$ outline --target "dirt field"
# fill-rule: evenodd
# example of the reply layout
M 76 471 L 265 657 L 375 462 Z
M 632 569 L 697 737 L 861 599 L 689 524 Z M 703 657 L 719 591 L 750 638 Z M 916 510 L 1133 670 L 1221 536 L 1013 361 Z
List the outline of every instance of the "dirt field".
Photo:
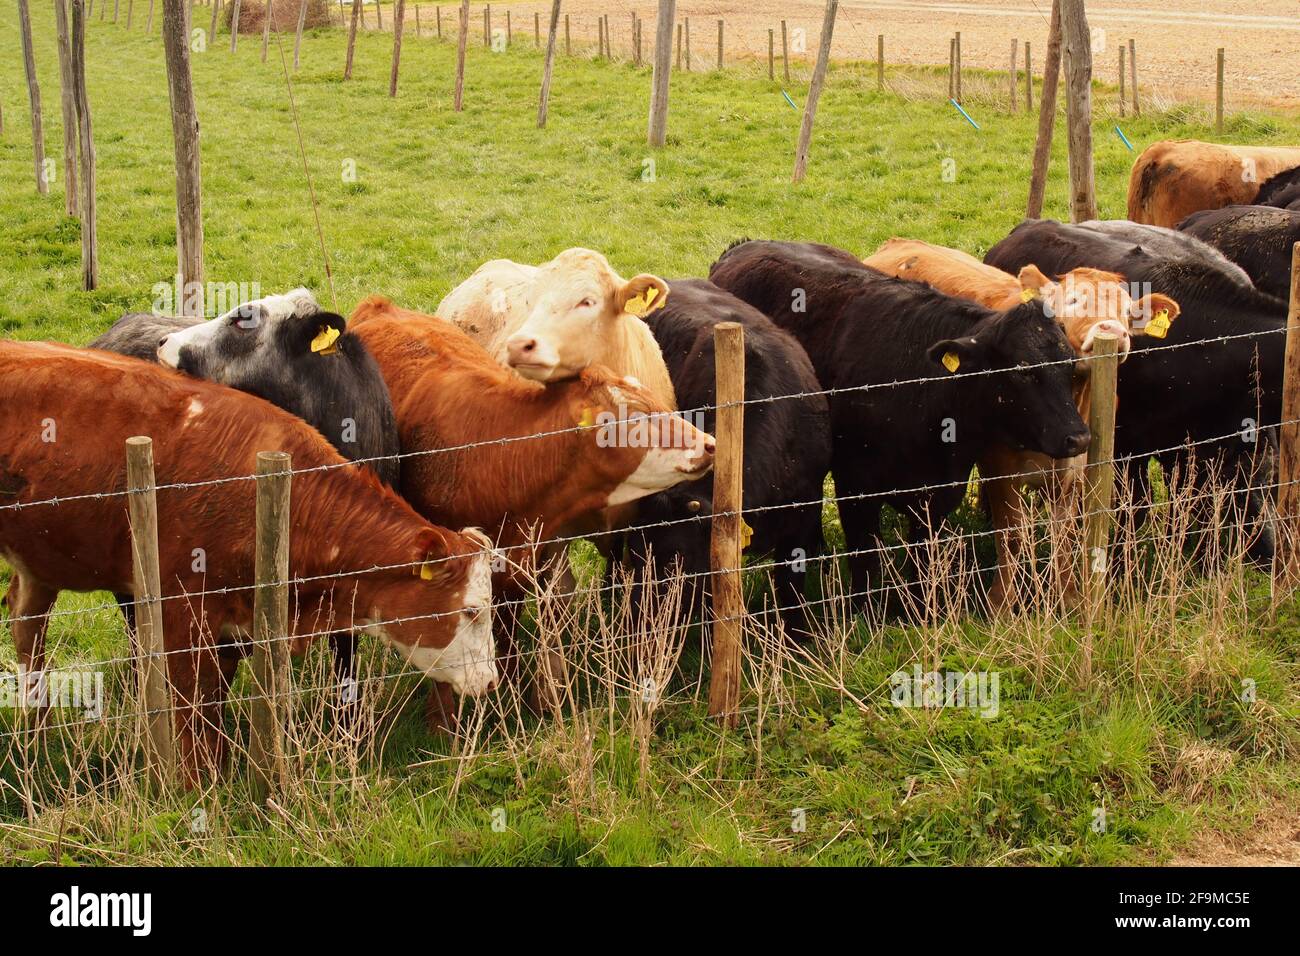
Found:
M 1115 83 L 1120 45 L 1133 37 L 1137 43 L 1140 93 L 1165 100 L 1214 98 L 1215 49 L 1225 48 L 1227 107 L 1265 102 L 1287 106 L 1300 105 L 1300 12 L 1294 0 L 1175 0 L 1176 9 L 1148 2 L 1134 7 L 1112 1 L 1088 3 L 1088 18 L 1094 32 L 1094 67 L 1097 77 Z M 877 33 L 886 36 L 886 63 L 947 64 L 949 37 L 960 30 L 965 67 L 1005 70 L 1009 67 L 1011 39 L 1031 42 L 1035 71 L 1040 71 L 1046 47 L 1050 0 L 845 0 L 840 4 L 832 49 L 835 58 L 875 60 Z M 825 3 L 816 0 L 678 0 L 677 19 L 690 18 L 692 70 L 713 69 L 717 61 L 717 19 L 724 19 L 724 62 L 744 57 L 766 60 L 769 27 L 776 29 L 776 49 L 780 56 L 780 19 L 785 17 L 791 36 L 791 57 L 798 75 L 806 76 L 818 42 Z M 609 16 L 612 52 L 615 56 L 630 57 L 632 12 L 645 19 L 643 51 L 648 57 L 654 38 L 655 4 L 650 0 L 564 0 L 574 52 L 596 49 L 599 15 Z M 540 12 L 543 32 L 550 4 L 535 3 L 492 4 L 492 27 L 504 28 L 509 9 L 514 43 L 533 41 L 534 12 Z M 484 9 L 476 2 L 471 9 L 470 41 L 482 42 Z M 442 6 L 444 36 L 455 33 L 455 6 Z M 434 4 L 422 3 L 423 28 L 433 33 Z M 414 21 L 413 2 L 407 1 L 407 18 Z M 806 52 L 794 52 L 800 42 Z M 391 13 L 384 24 L 391 30 Z

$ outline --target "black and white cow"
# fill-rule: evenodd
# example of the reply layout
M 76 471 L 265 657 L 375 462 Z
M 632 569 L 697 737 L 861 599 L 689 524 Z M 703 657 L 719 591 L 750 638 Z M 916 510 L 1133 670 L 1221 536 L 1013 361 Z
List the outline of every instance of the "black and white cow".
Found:
M 1233 205 L 1218 209 L 1196 212 L 1178 223 L 1179 230 L 1212 245 L 1247 273 L 1257 288 L 1268 294 L 1284 299 L 1289 297 L 1293 245 L 1300 241 L 1300 211 L 1261 205 Z
M 1300 166 L 1278 173 L 1263 183 L 1253 202 L 1259 205 L 1264 205 L 1293 210 L 1300 210 Z
M 798 631 L 805 573 L 822 549 L 821 516 L 822 489 L 831 455 L 829 409 L 808 357 L 796 339 L 773 324 L 764 314 L 706 280 L 672 280 L 666 305 L 645 317 L 666 363 L 680 408 L 704 410 L 695 425 L 713 434 L 716 406 L 714 325 L 721 322 L 738 322 L 744 329 L 745 397 L 750 401 L 780 396 L 806 396 L 748 405 L 744 412 L 743 516 L 753 535 L 745 553 L 752 559 L 780 564 L 773 568 L 774 593 L 790 634 Z M 652 555 L 658 569 L 678 561 L 689 582 L 708 583 L 713 474 L 641 500 L 636 525 L 663 524 L 628 536 L 634 562 Z
M 840 249 L 812 243 L 747 241 L 731 246 L 711 268 L 712 281 L 763 311 L 804 345 L 823 388 L 847 390 L 830 396 L 834 476 L 855 594 L 865 596 L 878 568 L 882 505 L 889 504 L 910 517 L 912 541 L 922 541 L 959 503 L 976 460 L 992 442 L 1040 452 L 1054 458 L 1069 458 L 1086 450 L 1090 434 L 1076 410 L 1071 388 L 1075 373 L 1075 355 L 1060 327 L 1036 299 L 1002 312 L 939 292 L 928 285 L 887 276 Z
M 357 337 L 348 333 L 342 316 L 322 310 L 308 289 L 298 289 L 243 304 L 210 321 L 136 313 L 125 314 L 89 346 L 154 361 L 192 375 L 254 394 L 300 417 L 318 429 L 347 459 L 364 461 L 385 483 L 396 487 L 400 463 L 398 435 L 391 399 L 377 364 Z
M 1168 230 L 1126 222 L 1070 225 L 1051 220 L 1025 220 L 989 251 L 984 262 L 1009 271 L 1031 263 L 1052 275 L 1085 266 L 1121 273 L 1132 283 L 1166 292 L 1180 304 L 1181 314 L 1164 338 L 1137 337 L 1118 378 L 1116 455 L 1129 459 L 1128 476 L 1140 494 L 1148 485 L 1146 462 L 1153 454 L 1166 471 L 1198 462 L 1198 476 L 1208 476 L 1207 463 L 1221 464 L 1228 477 L 1247 488 L 1259 483 L 1262 469 L 1268 469 L 1270 429 L 1280 417 L 1286 303 L 1257 289 L 1239 266 L 1223 266 L 1203 253 L 1204 242 L 1180 233 L 1182 244 L 1170 239 Z M 1260 562 L 1271 560 L 1273 539 L 1264 496 L 1246 490 L 1237 500 L 1253 533 L 1250 556 Z

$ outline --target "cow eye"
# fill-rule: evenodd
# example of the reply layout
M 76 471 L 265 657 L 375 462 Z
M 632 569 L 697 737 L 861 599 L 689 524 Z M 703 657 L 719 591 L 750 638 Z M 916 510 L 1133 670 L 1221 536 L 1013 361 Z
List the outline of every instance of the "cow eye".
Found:
M 596 304 L 595 299 L 589 296 L 581 300 L 578 305 L 579 308 L 593 308 Z
M 477 619 L 485 608 L 462 608 L 461 613 L 462 617 L 468 621 L 473 621 Z

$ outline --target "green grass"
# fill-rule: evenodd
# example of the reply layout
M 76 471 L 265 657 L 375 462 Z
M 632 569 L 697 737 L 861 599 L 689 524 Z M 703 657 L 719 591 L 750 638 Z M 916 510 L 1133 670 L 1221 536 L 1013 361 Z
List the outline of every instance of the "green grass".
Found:
M 594 718 L 590 780 L 575 797 L 567 727 L 537 727 L 534 747 L 471 759 L 459 784 L 413 704 L 395 712 L 384 752 L 349 780 L 324 779 L 292 810 L 293 824 L 250 810 L 242 782 L 135 804 L 108 787 L 73 800 L 65 829 L 57 803 L 29 815 L 13 786 L 0 788 L 0 862 L 65 862 L 754 864 L 1115 863 L 1159 857 L 1203 826 L 1245 827 L 1255 809 L 1296 792 L 1296 606 L 1267 621 L 1265 584 L 1250 576 L 1251 604 L 1226 622 L 1204 612 L 1193 596 L 1163 631 L 1147 672 L 1135 667 L 1127 650 L 1151 621 L 1119 622 L 1099 639 L 1097 679 L 1086 685 L 1047 679 L 975 619 L 938 644 L 943 666 L 999 669 L 1003 712 L 991 721 L 963 711 L 913 712 L 888 707 L 888 675 L 920 658 L 927 633 L 907 627 L 854 635 L 847 686 L 872 705 L 863 711 L 841 695 L 797 686 L 793 705 L 756 727 L 725 735 L 689 700 L 659 713 L 643 780 L 636 743 L 619 722 Z M 621 272 L 700 277 L 727 244 L 740 236 L 820 240 L 866 254 L 893 234 L 922 238 L 982 254 L 1022 217 L 1035 123 L 973 93 L 967 107 L 983 128 L 977 132 L 947 104 L 874 92 L 874 67 L 835 63 L 820 107 L 807 181 L 789 184 L 800 116 L 756 69 L 673 78 L 669 146 L 655 153 L 645 147 L 649 70 L 576 58 L 557 61 L 548 129 L 535 128 L 540 60 L 527 40 L 499 56 L 470 43 L 464 113 L 451 111 L 454 46 L 407 38 L 398 99 L 386 96 L 391 36 L 359 36 L 354 80 L 342 83 L 343 34 L 325 29 L 307 37 L 293 88 L 340 310 L 377 291 L 425 310 L 488 257 L 541 261 L 574 244 L 602 249 Z M 0 30 L 0 97 L 5 121 L 0 160 L 0 334 L 85 343 L 127 309 L 147 309 L 175 269 L 172 140 L 160 40 L 97 21 L 88 30 L 89 91 L 98 147 L 100 289 L 80 292 L 78 224 L 63 214 L 62 175 L 46 198 L 35 195 L 18 34 L 12 20 Z M 263 66 L 258 38 L 245 37 L 233 59 L 224 35 L 192 60 L 202 129 L 206 278 L 276 291 L 302 284 L 330 297 L 276 45 Z M 60 665 L 120 656 L 127 650 L 115 612 L 56 618 L 49 640 Z M 1100 118 L 1095 131 L 1098 198 L 1103 217 L 1121 217 L 1131 154 Z M 52 12 L 35 4 L 36 53 L 45 107 L 47 153 L 62 162 Z M 1138 149 L 1161 137 L 1213 138 L 1198 107 L 1128 119 L 1123 128 Z M 1297 118 L 1244 113 L 1230 118 L 1228 140 L 1269 144 L 1300 141 Z M 1229 753 L 1233 761 L 1199 795 L 1171 783 L 1190 744 Z M 1058 132 L 1046 214 L 1065 215 L 1063 140 Z M 1081 625 L 1043 632 L 1052 653 L 1069 654 L 1082 638 Z M 1243 675 L 1255 678 L 1270 710 L 1241 706 L 1233 692 Z M 61 776 L 56 752 L 35 796 L 52 800 Z M 214 817 L 199 837 L 188 827 L 196 803 Z M 64 596 L 60 609 L 102 603 L 104 595 Z M 1103 834 L 1089 826 L 1099 805 L 1110 821 Z M 936 78 L 932 70 L 897 74 L 915 84 Z M 0 642 L 0 670 L 12 669 L 12 647 Z M 505 808 L 506 831 L 491 828 L 493 809 Z M 944 160 L 956 160 L 956 181 L 943 181 Z M 689 647 L 682 672 L 693 672 L 698 654 Z M 20 783 L 10 763 L 0 782 Z M 127 681 L 118 664 L 109 689 Z M 802 808 L 807 829 L 790 826 Z

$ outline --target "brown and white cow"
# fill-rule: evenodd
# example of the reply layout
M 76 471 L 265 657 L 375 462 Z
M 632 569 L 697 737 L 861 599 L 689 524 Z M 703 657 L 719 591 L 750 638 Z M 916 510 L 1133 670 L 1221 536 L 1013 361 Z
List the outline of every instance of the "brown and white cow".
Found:
M 483 348 L 450 323 L 398 307 L 383 297 L 372 297 L 359 304 L 348 322 L 379 364 L 393 399 L 403 454 L 400 485 L 403 495 L 428 519 L 444 523 L 462 522 L 488 528 L 506 562 L 495 579 L 501 593 L 519 597 L 539 556 L 528 543 L 568 532 L 599 512 L 703 476 L 712 466 L 714 439 L 671 412 L 648 389 L 599 367 L 590 367 L 574 378 L 545 383 L 523 379 L 494 360 Z M 502 614 L 502 664 L 515 658 L 509 651 L 511 622 Z
M 655 338 L 640 317 L 662 306 L 670 290 L 665 280 L 643 272 L 626 281 L 616 273 L 601 253 L 573 247 L 538 267 L 505 260 L 489 260 L 443 299 L 435 315 L 460 327 L 499 361 L 525 377 L 539 381 L 554 381 L 577 375 L 588 366 L 600 365 L 641 382 L 665 408 L 676 408 L 671 381 Z
M 1159 292 L 1132 299 L 1129 284 L 1119 274 L 1079 267 L 1053 281 L 1032 264 L 1024 266 L 1017 277 L 981 262 L 961 251 L 919 241 L 894 238 L 882 245 L 865 263 L 888 274 L 926 283 L 950 295 L 970 299 L 1001 312 L 1031 297 L 1043 298 L 1046 309 L 1061 325 L 1071 346 L 1081 358 L 1091 354 L 1098 333 L 1115 334 L 1122 357 L 1129 351 L 1132 336 L 1161 332 L 1180 314 L 1177 302 Z M 988 596 L 993 611 L 1000 611 L 1012 602 L 1017 554 L 1021 545 L 1019 531 L 1023 526 L 1023 489 L 1046 488 L 1053 499 L 1053 519 L 1062 521 L 1068 514 L 1069 494 L 1083 475 L 1087 455 L 1057 461 L 1038 453 L 1000 445 L 989 448 L 978 461 L 982 490 L 996 534 L 998 553 L 998 577 Z M 1075 404 L 1083 420 L 1088 421 L 1090 397 L 1086 363 L 1074 387 Z M 1162 321 L 1152 324 L 1149 320 L 1163 312 Z M 1072 580 L 1063 563 L 1064 581 Z
M 1128 218 L 1135 222 L 1172 228 L 1187 215 L 1200 210 L 1254 202 L 1262 184 L 1278 173 L 1300 166 L 1300 148 L 1221 145 L 1192 140 L 1164 140 L 1147 147 L 1136 159 L 1130 175 L 1127 206 Z
M 479 530 L 451 531 L 428 522 L 369 471 L 344 460 L 317 431 L 294 416 L 254 396 L 129 357 L 55 344 L 0 341 L 0 392 L 7 396 L 0 424 L 0 555 L 14 570 L 5 602 L 26 683 L 40 682 L 48 615 L 60 590 L 134 593 L 123 442 L 132 435 L 152 436 L 157 490 L 163 629 L 182 763 L 192 781 L 222 765 L 222 704 L 240 658 L 247 653 L 253 620 L 255 481 L 227 479 L 253 475 L 259 450 L 290 453 L 293 469 L 321 469 L 293 475 L 290 501 L 291 651 L 300 652 L 317 636 L 353 626 L 379 637 L 427 676 L 473 696 L 489 691 L 498 677 L 491 631 L 490 542 Z

